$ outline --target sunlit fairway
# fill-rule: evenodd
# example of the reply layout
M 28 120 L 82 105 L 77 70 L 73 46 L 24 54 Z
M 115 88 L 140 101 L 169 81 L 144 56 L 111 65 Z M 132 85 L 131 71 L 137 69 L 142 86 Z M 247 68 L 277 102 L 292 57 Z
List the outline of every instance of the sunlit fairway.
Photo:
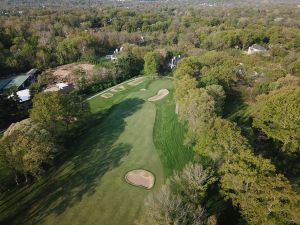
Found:
M 148 79 L 136 86 L 125 85 L 126 89 L 114 93 L 113 97 L 107 99 L 97 96 L 89 101 L 93 117 L 88 127 L 81 131 L 76 140 L 71 140 L 67 156 L 60 159 L 56 168 L 48 172 L 46 178 L 27 188 L 26 187 L 2 196 L 0 204 L 0 220 L 8 224 L 52 224 L 67 225 L 71 224 L 132 225 L 143 213 L 143 205 L 145 197 L 150 193 L 157 190 L 174 169 L 181 169 L 183 165 L 193 157 L 191 151 L 183 146 L 184 127 L 178 123 L 172 96 L 172 81 L 168 79 Z M 127 184 L 124 179 L 124 175 L 129 171 L 136 169 L 144 169 L 152 172 L 155 176 L 155 185 L 153 189 L 149 190 Z M 154 95 L 162 88 L 170 89 L 170 94 L 163 99 L 154 103 L 147 101 L 148 98 Z

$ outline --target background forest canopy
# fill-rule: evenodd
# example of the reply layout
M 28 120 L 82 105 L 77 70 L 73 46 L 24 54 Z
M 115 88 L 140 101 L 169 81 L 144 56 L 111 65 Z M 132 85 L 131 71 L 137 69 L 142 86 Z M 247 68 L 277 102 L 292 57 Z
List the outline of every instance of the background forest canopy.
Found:
M 43 69 L 76 61 L 84 61 L 97 62 L 101 56 L 112 53 L 114 49 L 121 46 L 125 43 L 147 46 L 151 49 L 162 47 L 174 53 L 183 53 L 189 55 L 196 55 L 202 51 L 213 50 L 219 51 L 238 48 L 244 50 L 254 43 L 260 44 L 271 49 L 272 56 L 277 56 L 292 68 L 298 53 L 292 50 L 300 45 L 299 24 L 299 11 L 294 5 L 268 6 L 251 8 L 245 7 L 214 7 L 202 6 L 193 8 L 189 7 L 180 8 L 163 7 L 152 5 L 157 10 L 141 6 L 137 9 L 119 7 L 109 7 L 86 9 L 82 8 L 56 9 L 36 7 L 15 9 L 10 10 L 6 8 L 0 11 L 0 75 L 5 76 L 12 73 L 23 72 L 33 67 Z M 145 43 L 140 43 L 141 37 L 145 37 Z
M 130 6 L 139 6 L 142 4 L 153 4 L 168 5 L 171 1 L 173 6 L 174 4 L 178 5 L 205 4 L 231 5 L 256 5 L 258 4 L 263 5 L 267 4 L 296 3 L 299 1 L 295 0 L 267 0 L 263 1 L 257 0 L 202 0 L 127 0 L 123 1 L 113 0 L 64 0 L 60 1 L 56 0 L 43 0 L 45 1 L 37 0 L 3 0 L 1 4 L 10 6 L 17 5 L 31 6 L 36 5 L 58 6 L 61 5 L 77 6 L 79 5 L 84 6 L 99 5 Z

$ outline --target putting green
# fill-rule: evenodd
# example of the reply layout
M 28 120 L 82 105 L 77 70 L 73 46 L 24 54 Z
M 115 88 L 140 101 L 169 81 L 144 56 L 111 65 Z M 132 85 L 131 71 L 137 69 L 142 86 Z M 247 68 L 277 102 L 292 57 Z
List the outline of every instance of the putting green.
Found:
M 44 179 L 29 187 L 20 189 L 3 198 L 4 204 L 0 205 L 0 211 L 6 214 L 8 224 L 48 224 L 73 225 L 80 224 L 119 225 L 132 225 L 143 212 L 143 203 L 146 196 L 160 187 L 165 180 L 166 157 L 163 156 L 165 149 L 155 148 L 153 137 L 154 127 L 157 123 L 156 112 L 157 105 L 146 100 L 163 88 L 172 89 L 172 82 L 168 79 L 147 80 L 134 87 L 129 87 L 125 90 L 115 94 L 111 99 L 103 99 L 100 95 L 89 101 L 91 109 L 94 115 L 94 119 L 89 127 L 82 131 L 74 141 L 70 143 L 69 155 L 66 159 L 62 158 L 60 164 L 46 175 Z M 155 185 L 153 189 L 147 190 L 127 184 L 123 178 L 127 171 L 141 168 L 150 171 L 155 175 Z M 168 112 L 175 114 L 174 103 Z M 147 88 L 144 92 L 138 91 L 142 88 Z M 170 171 L 170 163 L 166 166 Z M 168 125 L 164 119 L 164 126 Z M 170 96 L 166 100 L 171 101 Z

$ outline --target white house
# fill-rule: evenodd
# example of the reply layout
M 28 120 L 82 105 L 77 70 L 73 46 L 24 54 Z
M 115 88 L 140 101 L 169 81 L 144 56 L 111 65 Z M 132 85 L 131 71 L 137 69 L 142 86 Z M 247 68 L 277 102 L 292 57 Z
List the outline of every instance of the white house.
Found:
M 177 55 L 179 56 L 174 56 L 171 60 L 169 64 L 169 66 L 171 69 L 175 68 L 178 62 L 182 59 L 181 56 L 182 55 Z
M 257 44 L 254 44 L 248 48 L 248 52 L 246 53 L 250 54 L 259 53 L 265 52 L 267 51 L 265 47 L 264 49 L 264 47 Z
M 123 47 L 119 47 L 121 48 L 116 48 L 112 55 L 106 55 L 105 58 L 108 59 L 112 60 L 112 61 L 117 59 L 117 55 L 123 51 Z
M 16 93 L 18 96 L 20 100 L 20 102 L 22 102 L 29 101 L 30 99 L 30 93 L 29 89 L 25 89 L 17 92 Z

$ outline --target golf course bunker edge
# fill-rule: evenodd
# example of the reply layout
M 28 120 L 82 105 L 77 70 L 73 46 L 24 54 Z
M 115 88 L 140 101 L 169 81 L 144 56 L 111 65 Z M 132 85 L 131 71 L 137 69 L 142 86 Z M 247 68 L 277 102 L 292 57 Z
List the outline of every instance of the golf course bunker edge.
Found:
M 152 102 L 157 101 L 163 98 L 169 94 L 169 91 L 166 89 L 161 89 L 161 91 L 160 89 L 156 95 L 149 98 L 148 101 Z
M 132 170 L 126 173 L 125 177 L 125 181 L 130 184 L 134 186 L 141 187 L 149 190 L 150 189 L 154 186 L 155 180 L 155 176 L 150 172 L 146 170 L 140 169 L 134 169 L 136 170 Z

